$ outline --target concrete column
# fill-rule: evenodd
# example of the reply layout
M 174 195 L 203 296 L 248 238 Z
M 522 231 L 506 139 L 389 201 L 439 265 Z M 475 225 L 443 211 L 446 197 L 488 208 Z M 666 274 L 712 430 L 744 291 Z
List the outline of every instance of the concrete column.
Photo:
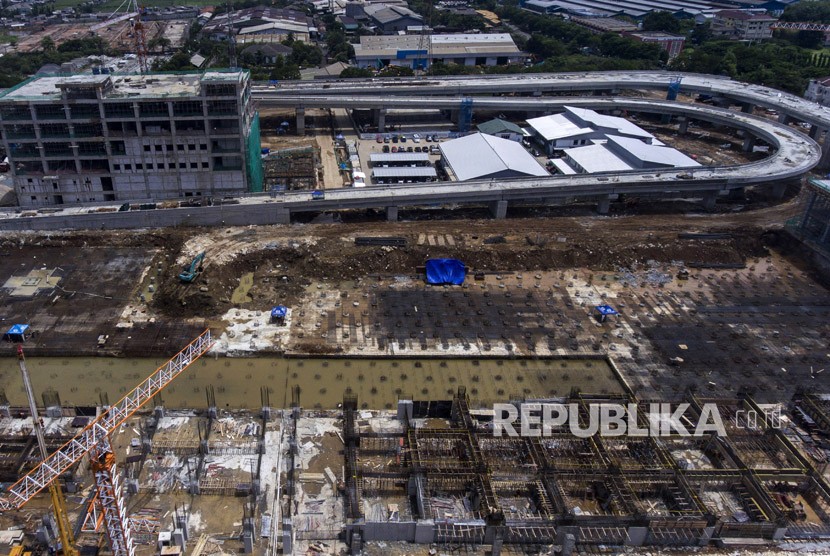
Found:
M 687 133 L 688 129 L 689 120 L 685 117 L 680 117 L 679 120 L 679 128 L 678 132 L 680 135 L 684 135 Z
M 383 133 L 385 130 L 385 118 L 388 109 L 384 108 L 374 110 L 375 121 L 379 133 Z
M 610 197 L 604 197 L 598 201 L 597 208 L 597 213 L 603 215 L 608 214 L 610 207 Z
M 820 127 L 814 124 L 812 126 L 811 124 L 809 131 L 809 135 L 812 139 L 817 140 L 818 140 L 823 131 Z
M 745 135 L 743 143 L 742 148 L 744 152 L 751 152 L 754 146 L 755 140 L 754 136 L 749 135 Z
M 301 136 L 305 134 L 305 109 L 299 106 L 296 110 L 296 125 L 297 135 Z
M 827 242 L 828 238 L 830 238 L 830 223 L 826 223 L 823 232 L 820 238 L 819 243 L 823 244 Z
M 822 155 L 818 167 L 820 169 L 825 169 L 830 167 L 830 132 L 825 138 L 824 142 L 821 145 L 822 151 Z
M 745 187 L 738 187 L 729 190 L 728 197 L 729 200 L 742 200 L 745 195 Z
M 787 188 L 787 183 L 776 183 L 771 186 L 770 191 L 770 196 L 775 200 L 780 200 L 783 198 Z
M 283 208 L 278 208 L 275 214 L 275 224 L 279 224 L 288 225 L 290 224 L 290 210 Z
M 456 123 L 458 122 L 459 118 L 459 110 L 455 109 L 451 110 L 450 111 L 450 118 L 451 122 Z
M 633 526 L 628 528 L 628 537 L 625 542 L 625 546 L 642 546 L 645 542 L 647 537 L 648 531 L 648 527 L 639 527 Z
M 715 208 L 718 194 L 718 190 L 713 190 L 704 193 L 703 200 L 703 205 L 706 210 L 712 210 Z
M 745 113 L 752 114 L 754 110 L 755 106 L 753 104 L 749 103 L 743 103 L 741 109 L 742 112 Z
M 398 220 L 398 206 L 387 206 L 386 209 L 387 221 L 394 222 Z
M 497 219 L 501 219 L 505 218 L 507 213 L 508 203 L 506 200 L 500 200 L 491 203 L 490 208 L 492 216 Z
M 789 123 L 791 120 L 790 116 L 784 113 L 781 113 L 778 118 L 778 122 L 785 125 Z

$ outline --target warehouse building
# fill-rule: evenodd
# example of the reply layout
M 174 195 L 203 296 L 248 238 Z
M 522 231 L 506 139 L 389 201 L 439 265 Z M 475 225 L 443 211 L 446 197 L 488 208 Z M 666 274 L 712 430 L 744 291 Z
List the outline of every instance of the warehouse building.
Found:
M 259 121 L 250 99 L 250 74 L 246 71 L 211 71 L 202 73 L 114 75 L 37 76 L 0 94 L 0 131 L 11 165 L 13 183 L 20 205 L 29 207 L 88 202 L 173 199 L 189 197 L 233 195 L 262 189 L 262 169 L 260 156 Z
M 481 133 L 475 133 L 464 137 L 444 142 L 439 145 L 442 157 L 442 163 L 450 178 L 459 181 L 482 179 L 508 178 L 534 176 L 549 176 L 548 172 L 517 142 Z
M 229 31 L 235 34 L 237 43 L 268 42 L 281 42 L 290 36 L 301 42 L 309 42 L 310 38 L 317 38 L 317 29 L 313 20 L 303 12 L 289 9 L 259 6 L 235 11 L 213 17 L 201 30 L 202 35 L 216 41 L 227 40 Z
M 515 124 L 496 117 L 495 119 L 476 125 L 479 131 L 486 134 L 518 142 L 525 138 L 526 133 L 522 128 Z
M 648 169 L 652 170 L 699 167 L 699 163 L 677 150 L 662 144 L 648 144 L 636 139 L 609 135 L 605 141 L 597 141 L 588 146 L 566 149 L 563 158 L 550 160 L 560 173 L 568 175 L 582 173 L 613 172 Z
M 419 183 L 437 181 L 437 173 L 434 167 L 430 166 L 404 167 L 406 166 L 394 166 L 392 167 L 377 167 L 372 170 L 372 178 L 373 182 L 380 185 L 389 184 Z
M 646 143 L 652 143 L 654 139 L 653 135 L 624 118 L 600 114 L 592 110 L 570 107 L 566 106 L 564 113 L 529 119 L 527 122 L 534 137 L 543 147 L 549 156 L 558 151 L 568 148 L 589 145 L 594 141 L 603 139 L 610 134 L 618 136 L 635 138 Z
M 372 26 L 384 34 L 390 34 L 402 31 L 406 31 L 408 27 L 421 26 L 424 24 L 423 17 L 414 12 L 408 8 L 402 6 L 378 4 L 370 4 L 363 7 L 364 12 L 369 19 Z
M 524 5 L 529 9 L 545 13 L 561 13 L 586 17 L 604 17 L 625 16 L 640 20 L 654 11 L 667 11 L 678 17 L 693 17 L 705 10 L 709 10 L 742 3 L 738 1 L 725 2 L 704 0 L 539 0 L 528 0 Z
M 370 166 L 375 167 L 415 166 L 428 166 L 432 165 L 429 154 L 424 152 L 412 152 L 380 153 L 374 152 L 370 154 Z
M 466 34 L 434 35 L 428 36 L 429 50 L 425 45 L 421 35 L 361 36 L 359 44 L 354 45 L 356 65 L 360 68 L 381 67 L 390 65 L 410 67 L 414 69 L 427 67 L 432 63 L 456 64 L 470 66 L 493 66 L 521 62 L 524 56 L 508 33 L 492 33 L 490 34 Z

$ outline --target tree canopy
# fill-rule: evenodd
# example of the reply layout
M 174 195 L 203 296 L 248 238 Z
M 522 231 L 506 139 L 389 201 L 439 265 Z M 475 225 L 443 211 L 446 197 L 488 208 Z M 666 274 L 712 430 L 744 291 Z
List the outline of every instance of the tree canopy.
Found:
M 670 33 L 678 33 L 681 29 L 680 21 L 672 14 L 666 11 L 652 11 L 645 15 L 642 24 L 643 31 L 660 31 Z
M 805 22 L 830 23 L 830 1 L 824 0 L 803 0 L 787 7 L 784 11 L 780 18 L 782 21 L 797 22 Z

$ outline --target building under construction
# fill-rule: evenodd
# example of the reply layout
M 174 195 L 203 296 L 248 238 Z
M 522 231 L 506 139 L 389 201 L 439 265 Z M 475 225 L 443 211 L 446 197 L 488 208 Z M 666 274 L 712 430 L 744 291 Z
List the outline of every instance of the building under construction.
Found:
M 726 546 L 764 544 L 786 537 L 824 539 L 830 535 L 830 487 L 812 462 L 778 426 L 774 416 L 750 400 L 714 400 L 689 397 L 690 410 L 700 417 L 703 404 L 716 404 L 726 427 L 727 436 L 603 437 L 597 434 L 581 439 L 562 427 L 543 437 L 495 437 L 488 419 L 470 412 L 464 387 L 449 402 L 399 402 L 396 429 L 375 430 L 370 421 L 361 419 L 355 397 L 344 398 L 345 486 L 346 538 L 354 554 L 367 542 L 400 540 L 446 546 L 490 545 L 495 555 L 504 544 L 535 550 L 557 544 L 567 553 L 577 545 Z M 557 401 L 579 406 L 580 420 L 586 420 L 590 404 L 634 402 L 632 397 L 574 395 Z M 637 423 L 646 424 L 646 415 L 636 415 Z

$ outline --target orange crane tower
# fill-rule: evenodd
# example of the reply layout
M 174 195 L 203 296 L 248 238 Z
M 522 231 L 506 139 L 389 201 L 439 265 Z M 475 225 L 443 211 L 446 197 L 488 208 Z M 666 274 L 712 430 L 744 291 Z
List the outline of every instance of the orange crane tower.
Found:
M 48 488 L 64 473 L 88 454 L 95 479 L 98 509 L 103 517 L 111 550 L 114 556 L 135 556 L 135 549 L 115 457 L 110 442 L 110 434 L 169 384 L 183 371 L 213 346 L 209 328 L 115 404 L 111 406 L 62 447 L 47 457 L 35 468 L 0 495 L 0 511 L 8 511 L 22 507 L 43 489 Z M 75 549 L 69 547 L 64 543 L 64 551 Z

